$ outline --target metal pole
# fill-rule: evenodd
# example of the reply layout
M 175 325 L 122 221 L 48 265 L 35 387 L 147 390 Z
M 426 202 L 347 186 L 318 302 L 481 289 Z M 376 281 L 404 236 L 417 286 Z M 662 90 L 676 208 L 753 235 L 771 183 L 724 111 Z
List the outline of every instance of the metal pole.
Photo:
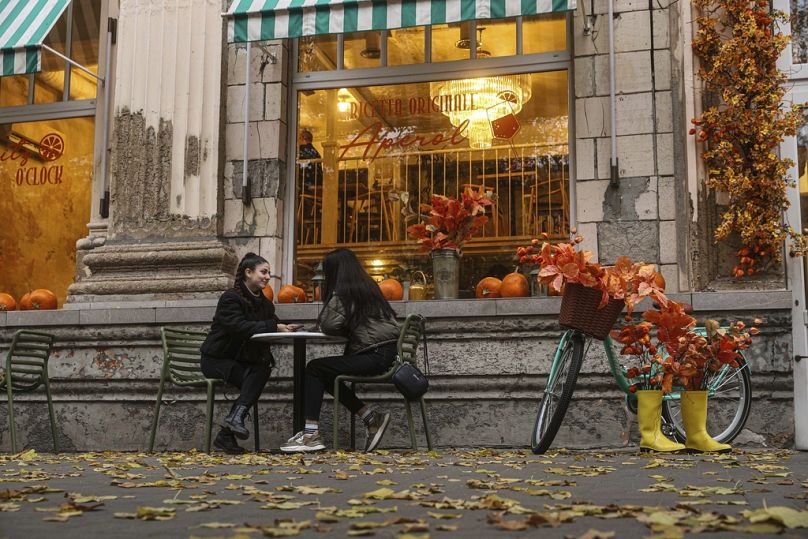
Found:
M 108 26 L 104 78 L 102 82 L 104 86 L 103 107 L 102 147 L 100 168 L 102 176 L 102 189 L 103 197 L 100 204 L 99 213 L 102 218 L 108 218 L 109 214 L 109 192 L 107 170 L 108 136 L 109 128 L 109 96 L 110 90 L 109 77 L 111 66 L 111 53 L 114 19 L 108 19 Z
M 249 112 L 250 90 L 250 66 L 251 42 L 247 41 L 246 48 L 245 87 L 243 109 L 244 119 L 243 142 L 242 186 L 242 200 L 243 204 L 249 204 L 251 201 L 251 193 L 250 184 L 248 176 L 248 163 L 247 159 L 248 155 L 249 131 Z
M 609 77 L 611 128 L 611 147 L 610 170 L 610 186 L 615 188 L 619 186 L 619 176 L 617 152 L 616 127 L 617 116 L 616 109 L 615 84 L 615 64 L 614 27 L 613 0 L 608 0 L 609 47 Z
M 89 75 L 100 81 L 104 81 L 104 78 L 91 71 L 87 68 L 55 50 L 48 46 L 42 43 L 41 47 L 49 51 L 58 57 L 84 72 Z

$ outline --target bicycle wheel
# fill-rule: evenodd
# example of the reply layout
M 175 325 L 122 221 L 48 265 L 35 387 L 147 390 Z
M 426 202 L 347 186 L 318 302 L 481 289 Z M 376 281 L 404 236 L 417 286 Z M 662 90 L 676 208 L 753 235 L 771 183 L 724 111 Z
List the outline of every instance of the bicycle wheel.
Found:
M 553 379 L 548 379 L 539 408 L 531 438 L 531 447 L 534 454 L 542 454 L 550 447 L 561 425 L 571 399 L 577 377 L 582 365 L 584 353 L 585 338 L 583 334 L 576 331 L 570 334 L 570 338 L 563 343 L 563 349 L 557 351 L 558 362 Z
M 707 431 L 718 441 L 722 443 L 729 443 L 741 432 L 749 415 L 752 394 L 750 370 L 745 358 L 741 357 L 737 360 L 739 365 L 737 369 L 725 365 L 716 373 L 712 374 L 707 384 L 709 392 L 707 426 Z M 680 442 L 684 442 L 686 437 L 682 421 L 680 403 L 678 399 L 664 400 L 662 413 L 670 434 Z

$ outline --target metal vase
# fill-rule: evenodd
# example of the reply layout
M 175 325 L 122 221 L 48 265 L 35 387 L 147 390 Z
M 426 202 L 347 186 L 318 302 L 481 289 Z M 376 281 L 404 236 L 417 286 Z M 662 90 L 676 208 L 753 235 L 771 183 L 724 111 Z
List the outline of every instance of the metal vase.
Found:
M 460 269 L 459 260 L 459 253 L 453 249 L 432 250 L 433 277 L 434 276 L 435 299 L 457 299 L 459 290 L 459 273 Z

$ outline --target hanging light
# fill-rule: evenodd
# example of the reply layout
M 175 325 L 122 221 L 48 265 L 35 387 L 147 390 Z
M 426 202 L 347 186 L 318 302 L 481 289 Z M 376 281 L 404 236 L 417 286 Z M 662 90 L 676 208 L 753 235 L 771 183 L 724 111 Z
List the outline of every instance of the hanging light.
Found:
M 491 147 L 494 134 L 491 124 L 490 108 L 505 104 L 514 116 L 520 112 L 523 105 L 532 97 L 530 74 L 513 75 L 454 80 L 430 83 L 430 92 L 433 98 L 437 98 L 441 110 L 449 119 L 452 125 L 456 127 L 466 121 L 469 122 L 463 134 L 468 137 L 471 148 L 479 149 Z
M 337 108 L 339 112 L 343 113 L 347 113 L 350 109 L 352 97 L 348 89 L 344 88 L 338 89 L 337 98 Z

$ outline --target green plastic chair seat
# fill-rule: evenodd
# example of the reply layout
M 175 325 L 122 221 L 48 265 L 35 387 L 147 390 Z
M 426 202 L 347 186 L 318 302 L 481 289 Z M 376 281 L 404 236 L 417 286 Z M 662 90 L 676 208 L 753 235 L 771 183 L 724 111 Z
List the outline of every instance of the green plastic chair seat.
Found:
M 404 362 L 417 363 L 417 354 L 418 348 L 424 337 L 426 320 L 423 316 L 415 314 L 409 314 L 403 323 L 397 344 L 397 356 L 393 365 L 387 372 L 377 375 L 370 376 L 350 375 L 340 375 L 335 378 L 333 393 L 334 397 L 333 442 L 335 450 L 339 448 L 338 436 L 339 432 L 339 399 L 340 387 L 343 383 L 350 382 L 354 390 L 357 383 L 393 384 L 392 377 L 400 365 Z M 410 402 L 404 398 L 412 449 L 417 451 L 417 442 Z M 432 450 L 432 442 L 428 423 L 426 405 L 423 395 L 419 400 L 420 408 L 428 449 Z M 355 418 L 351 415 L 351 447 L 355 447 Z
M 55 417 L 50 389 L 48 373 L 48 362 L 52 349 L 54 337 L 47 333 L 24 330 L 18 330 L 13 336 L 10 348 L 7 354 L 2 379 L 0 383 L 0 390 L 5 390 L 7 394 L 9 423 L 11 438 L 12 452 L 17 453 L 17 436 L 14 413 L 13 398 L 14 392 L 31 392 L 44 385 L 46 394 L 51 431 L 53 439 L 54 451 L 59 452 Z
M 206 406 L 206 427 L 205 452 L 210 453 L 213 412 L 213 407 L 215 399 L 215 387 L 226 384 L 225 380 L 205 377 L 201 370 L 201 346 L 207 336 L 207 332 L 180 330 L 163 327 L 161 331 L 161 335 L 164 357 L 160 381 L 151 428 L 149 446 L 149 452 L 153 452 L 164 388 L 167 382 L 183 387 L 205 387 L 207 395 Z M 260 446 L 258 426 L 258 406 L 256 402 L 253 411 L 254 429 L 253 433 L 256 453 L 260 450 Z

